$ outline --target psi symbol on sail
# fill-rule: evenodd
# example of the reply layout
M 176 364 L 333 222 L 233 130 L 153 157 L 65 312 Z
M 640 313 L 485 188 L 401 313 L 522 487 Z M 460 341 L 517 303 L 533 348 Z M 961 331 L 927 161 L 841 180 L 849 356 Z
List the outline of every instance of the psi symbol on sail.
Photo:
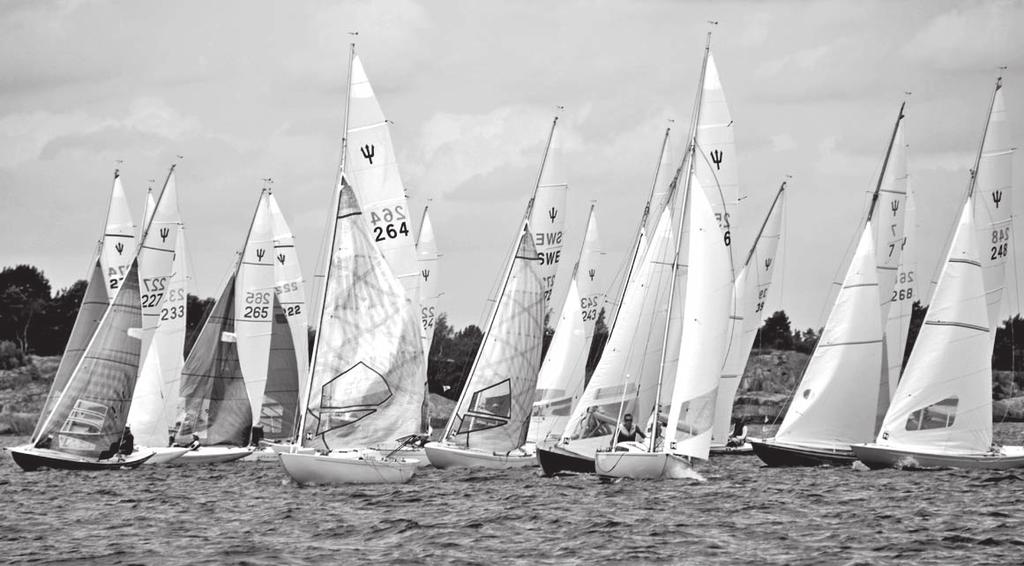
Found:
M 169 235 L 169 228 L 161 228 L 159 233 L 161 238 L 162 242 L 166 242 L 166 239 Z
M 124 248 L 124 244 L 119 242 L 114 246 L 116 251 L 117 251 L 118 255 L 122 255 Z
M 711 160 L 716 166 L 716 170 L 720 170 L 720 166 L 723 160 L 724 155 L 721 150 L 715 150 L 710 153 Z
M 368 160 L 369 164 L 372 165 L 375 154 L 375 146 L 371 144 L 367 144 L 360 148 L 360 152 L 363 157 Z
M 420 272 L 423 278 L 425 282 L 429 279 L 430 271 L 429 269 L 424 269 Z
M 282 253 L 277 255 L 277 259 L 282 265 L 285 263 L 286 259 L 286 255 Z
M 256 253 L 257 259 L 260 263 L 261 262 L 265 254 L 265 249 L 263 248 L 257 248 Z
M 554 222 L 556 218 L 558 213 L 557 208 L 553 207 L 548 210 L 548 215 L 552 223 Z
M 998 210 L 1003 195 L 1001 190 L 994 190 L 992 193 L 992 199 L 995 206 Z
M 900 204 L 898 200 L 892 200 L 891 203 L 890 207 L 892 211 L 894 217 L 896 216 L 897 212 L 899 209 L 899 204 Z

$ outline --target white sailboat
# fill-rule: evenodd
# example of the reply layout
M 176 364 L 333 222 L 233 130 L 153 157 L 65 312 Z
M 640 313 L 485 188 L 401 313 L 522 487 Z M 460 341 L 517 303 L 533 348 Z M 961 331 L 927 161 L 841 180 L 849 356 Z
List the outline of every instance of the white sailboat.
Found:
M 246 457 L 252 450 L 253 428 L 259 425 L 270 358 L 275 314 L 281 313 L 274 291 L 273 233 L 267 193 L 265 189 L 261 194 L 243 248 L 184 365 L 181 388 L 185 411 L 176 439 L 178 445 L 189 445 L 196 437 L 202 445 L 179 458 L 176 463 L 209 463 L 229 461 Z
M 329 483 L 408 482 L 420 461 L 363 448 L 384 443 L 419 431 L 425 369 L 418 314 L 399 279 L 395 276 L 377 245 L 352 188 L 343 175 L 339 181 L 338 208 L 331 238 L 332 246 L 309 378 L 310 383 L 301 422 L 302 441 L 307 453 L 283 452 L 279 455 L 284 470 L 299 483 Z M 319 454 L 308 453 L 311 448 Z
M 728 351 L 719 386 L 716 404 L 711 450 L 712 454 L 750 453 L 752 449 L 748 442 L 738 446 L 729 446 L 733 404 L 758 330 L 765 315 L 772 310 L 766 307 L 771 299 L 770 291 L 783 219 L 785 182 L 779 188 L 745 261 L 735 280 L 733 301 L 736 311 L 734 316 Z
M 118 170 L 115 170 L 103 236 L 98 242 L 90 267 L 85 293 L 41 414 L 45 415 L 52 411 L 56 401 L 82 357 L 86 347 L 94 334 L 106 310 L 120 286 L 136 253 L 135 228 Z M 33 431 L 32 439 L 39 440 L 43 421 L 39 419 Z
M 559 443 L 553 446 L 537 446 L 537 458 L 545 474 L 552 475 L 563 471 L 587 473 L 594 473 L 594 456 L 598 449 L 609 445 L 623 400 L 635 400 L 622 410 L 634 411 L 641 396 L 648 402 L 652 400 L 665 324 L 665 295 L 669 280 L 668 267 L 671 263 L 674 240 L 671 228 L 673 213 L 669 205 L 677 184 L 671 172 L 671 161 L 668 156 L 670 129 L 666 129 L 654 178 L 638 227 L 617 307 L 610 319 L 608 338 L 599 361 L 564 429 Z
M 873 443 L 852 446 L 857 457 L 870 467 L 1006 469 L 1024 467 L 1024 447 L 992 445 L 992 356 L 995 323 L 990 318 L 999 315 L 1003 290 L 1005 261 L 1009 252 L 1011 167 L 1000 78 L 996 85 L 983 139 L 961 215 L 925 319 L 878 436 Z
M 566 298 L 552 339 L 538 375 L 536 392 L 527 440 L 533 443 L 557 443 L 584 388 L 586 367 L 596 323 L 604 304 L 604 294 L 602 287 L 600 261 L 601 252 L 594 205 L 591 205 L 582 246 L 575 266 Z
M 541 261 L 531 227 L 533 222 L 557 222 L 557 214 L 539 218 L 534 214 L 538 202 L 551 203 L 540 198 L 546 182 L 553 188 L 542 162 L 542 171 L 513 242 L 512 253 L 504 270 L 496 299 L 484 329 L 484 335 L 454 411 L 439 442 L 428 442 L 424 448 L 430 463 L 439 468 L 466 467 L 510 468 L 536 465 L 534 451 L 524 450 L 540 364 L 549 288 L 538 270 Z M 557 115 L 553 120 L 545 152 L 545 164 L 552 145 L 558 121 Z
M 820 338 L 817 343 L 780 427 L 774 439 L 750 440 L 755 454 L 769 466 L 849 465 L 855 458 L 849 446 L 871 440 L 877 429 L 878 415 L 888 400 L 888 367 L 884 332 L 888 319 L 889 294 L 895 286 L 903 235 L 906 169 L 901 131 L 905 105 L 901 105 L 890 139 L 856 250 Z
M 138 446 L 152 448 L 157 453 L 146 463 L 159 464 L 170 462 L 184 454 L 185 448 L 168 446 L 169 433 L 174 430 L 178 405 L 186 324 L 187 265 L 183 227 L 178 206 L 173 166 L 160 197 L 146 215 L 149 221 L 143 231 L 139 256 L 140 274 L 146 274 L 141 280 L 143 287 L 141 298 L 143 307 L 142 350 L 139 374 L 127 420 Z M 156 310 L 159 315 L 146 318 L 147 310 Z

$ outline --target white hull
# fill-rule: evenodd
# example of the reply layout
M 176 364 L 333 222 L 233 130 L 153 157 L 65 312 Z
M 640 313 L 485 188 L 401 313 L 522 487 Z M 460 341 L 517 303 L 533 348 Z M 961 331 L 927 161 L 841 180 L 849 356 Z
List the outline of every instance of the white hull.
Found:
M 614 451 L 614 452 L 597 452 L 595 460 L 595 471 L 602 478 L 659 479 L 698 479 L 688 458 L 682 456 L 661 452 L 638 452 Z
M 381 458 L 387 457 L 401 459 L 413 459 L 418 460 L 418 468 L 424 468 L 432 466 L 423 447 L 403 447 L 397 450 L 393 448 L 377 447 L 365 449 L 365 452 L 373 454 Z
M 710 448 L 710 455 L 753 455 L 753 446 L 748 442 L 746 442 L 740 446 L 712 445 Z
M 382 483 L 404 483 L 410 481 L 418 466 L 418 460 L 384 460 L 364 454 L 361 458 L 357 452 L 346 453 L 326 455 L 315 455 L 292 453 L 282 453 L 278 455 L 283 468 L 292 479 L 301 484 L 327 484 L 332 485 Z
M 267 462 L 272 463 L 278 461 L 278 452 L 270 448 L 255 449 L 248 455 L 238 461 L 251 463 L 256 462 Z
M 152 457 L 146 460 L 145 465 L 166 464 L 176 460 L 188 452 L 188 448 L 184 447 L 163 447 L 151 449 L 155 452 Z M 150 450 L 146 448 L 140 448 L 140 450 Z
M 228 462 L 244 458 L 252 452 L 252 448 L 246 447 L 216 446 L 202 446 L 195 450 L 189 450 L 173 462 L 177 464 L 211 464 Z
M 910 449 L 902 449 L 874 444 L 864 444 L 851 447 L 859 460 L 872 469 L 888 468 L 909 469 L 927 469 L 946 468 L 998 470 L 1024 468 L 1024 447 L 1016 446 L 1003 446 L 997 452 L 970 454 L 949 454 L 926 452 Z
M 311 454 L 315 454 L 315 449 L 304 447 L 298 444 L 290 443 L 266 443 L 266 448 L 277 453 L 288 453 Z
M 424 449 L 427 457 L 432 465 L 440 469 L 464 467 L 479 467 L 495 469 L 505 469 L 538 466 L 535 453 L 521 450 L 507 454 L 497 454 L 480 450 L 465 449 L 441 443 L 432 442 L 425 445 Z

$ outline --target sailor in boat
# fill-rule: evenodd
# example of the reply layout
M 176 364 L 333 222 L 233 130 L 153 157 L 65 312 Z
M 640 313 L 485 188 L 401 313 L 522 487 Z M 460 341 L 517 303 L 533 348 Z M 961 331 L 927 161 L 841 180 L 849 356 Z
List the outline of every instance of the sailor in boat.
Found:
M 200 448 L 201 444 L 200 440 L 197 434 L 192 434 L 192 442 L 189 444 L 188 449 L 194 451 Z
M 632 414 L 628 413 L 623 416 L 623 422 L 619 425 L 617 433 L 616 443 L 627 442 L 636 442 L 638 437 L 642 440 L 646 439 L 646 437 L 634 423 Z
M 49 449 L 52 447 L 53 439 L 53 435 L 49 434 L 44 438 L 41 439 L 36 443 L 35 448 L 44 449 Z
M 742 446 L 746 443 L 748 434 L 748 429 L 744 418 L 740 418 L 733 421 L 733 429 L 727 441 L 726 446 L 729 447 L 738 447 Z
M 260 442 L 264 439 L 264 428 L 261 422 L 261 424 L 252 427 L 251 432 L 251 446 L 259 446 Z
M 130 429 L 130 427 L 126 426 L 122 435 L 122 436 L 118 451 L 119 457 L 129 456 L 134 450 L 134 437 Z

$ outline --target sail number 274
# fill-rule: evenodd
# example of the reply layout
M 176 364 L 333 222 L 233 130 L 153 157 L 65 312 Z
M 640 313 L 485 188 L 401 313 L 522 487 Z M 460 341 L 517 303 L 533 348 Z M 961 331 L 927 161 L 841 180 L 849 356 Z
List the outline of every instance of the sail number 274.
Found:
M 409 230 L 407 222 L 407 215 L 405 214 L 403 205 L 396 205 L 392 207 L 385 207 L 370 212 L 370 222 L 374 237 L 376 242 L 383 242 L 398 238 L 400 235 L 405 236 L 409 236 Z

